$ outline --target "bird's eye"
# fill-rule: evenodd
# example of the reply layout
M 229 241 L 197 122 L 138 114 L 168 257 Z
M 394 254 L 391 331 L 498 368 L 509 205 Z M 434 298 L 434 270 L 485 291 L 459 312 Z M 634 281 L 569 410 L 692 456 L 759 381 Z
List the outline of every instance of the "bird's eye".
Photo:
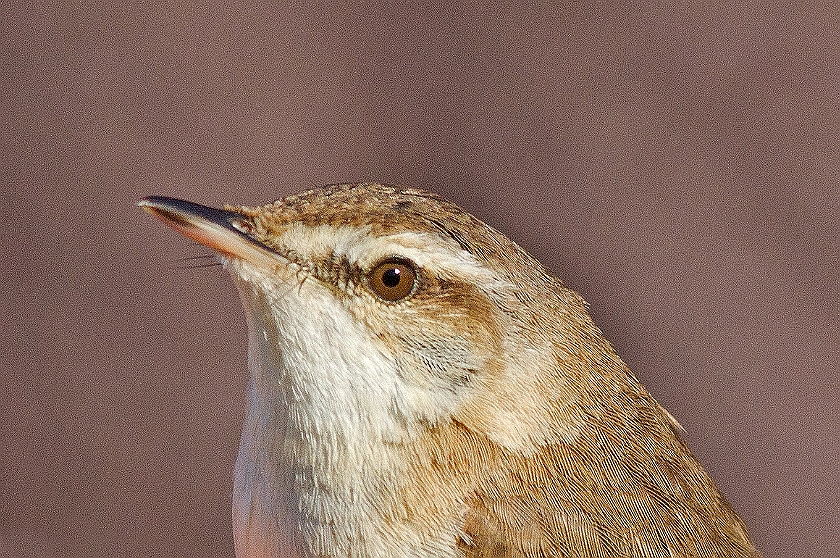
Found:
M 417 274 L 413 266 L 405 260 L 394 258 L 389 258 L 376 265 L 367 275 L 367 283 L 371 291 L 381 299 L 392 302 L 402 300 L 412 293 L 417 278 Z

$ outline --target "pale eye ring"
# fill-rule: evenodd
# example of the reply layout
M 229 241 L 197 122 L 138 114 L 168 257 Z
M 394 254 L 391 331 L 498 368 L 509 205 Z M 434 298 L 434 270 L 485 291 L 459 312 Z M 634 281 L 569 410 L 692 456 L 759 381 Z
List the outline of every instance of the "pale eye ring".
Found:
M 394 302 L 404 299 L 410 295 L 414 290 L 417 279 L 417 273 L 412 263 L 402 258 L 391 257 L 383 260 L 366 273 L 366 283 L 370 290 L 378 297 L 389 302 Z

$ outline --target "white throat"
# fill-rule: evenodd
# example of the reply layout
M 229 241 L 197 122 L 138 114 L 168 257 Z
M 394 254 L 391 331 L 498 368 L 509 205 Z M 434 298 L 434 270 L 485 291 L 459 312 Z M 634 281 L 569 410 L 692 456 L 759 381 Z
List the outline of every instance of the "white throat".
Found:
M 249 329 L 249 381 L 245 421 L 234 475 L 233 520 L 237 558 L 265 557 L 352 556 L 364 557 L 455 556 L 455 528 L 441 528 L 441 533 L 419 535 L 416 529 L 403 528 L 384 517 L 399 508 L 394 483 L 410 465 L 401 444 L 413 437 L 412 388 L 405 386 L 394 372 L 395 362 L 329 291 L 311 279 L 291 287 L 288 277 L 282 282 L 238 261 L 228 262 L 245 305 Z M 382 532 L 381 525 L 390 524 L 391 533 Z

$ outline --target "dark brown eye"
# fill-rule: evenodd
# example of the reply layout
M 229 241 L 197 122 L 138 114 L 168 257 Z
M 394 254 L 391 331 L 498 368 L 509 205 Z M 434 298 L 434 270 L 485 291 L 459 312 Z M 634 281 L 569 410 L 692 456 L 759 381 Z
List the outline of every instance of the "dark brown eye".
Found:
M 370 289 L 380 298 L 387 301 L 398 301 L 408 296 L 412 292 L 416 279 L 416 273 L 413 267 L 406 261 L 392 258 L 383 261 L 374 267 L 367 275 L 367 282 Z

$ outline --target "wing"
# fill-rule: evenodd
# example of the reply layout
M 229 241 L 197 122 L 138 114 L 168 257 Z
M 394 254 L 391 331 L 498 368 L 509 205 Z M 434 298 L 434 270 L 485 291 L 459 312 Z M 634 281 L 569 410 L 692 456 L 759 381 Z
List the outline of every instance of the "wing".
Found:
M 509 454 L 497 447 L 485 453 L 496 456 L 468 500 L 468 510 L 463 519 L 463 535 L 458 546 L 467 558 L 608 557 L 673 557 L 680 556 L 759 557 L 740 519 L 676 433 L 670 432 L 668 441 L 653 447 L 642 447 L 629 438 L 612 440 L 607 429 L 581 433 L 589 436 L 575 445 L 553 444 L 528 457 Z

